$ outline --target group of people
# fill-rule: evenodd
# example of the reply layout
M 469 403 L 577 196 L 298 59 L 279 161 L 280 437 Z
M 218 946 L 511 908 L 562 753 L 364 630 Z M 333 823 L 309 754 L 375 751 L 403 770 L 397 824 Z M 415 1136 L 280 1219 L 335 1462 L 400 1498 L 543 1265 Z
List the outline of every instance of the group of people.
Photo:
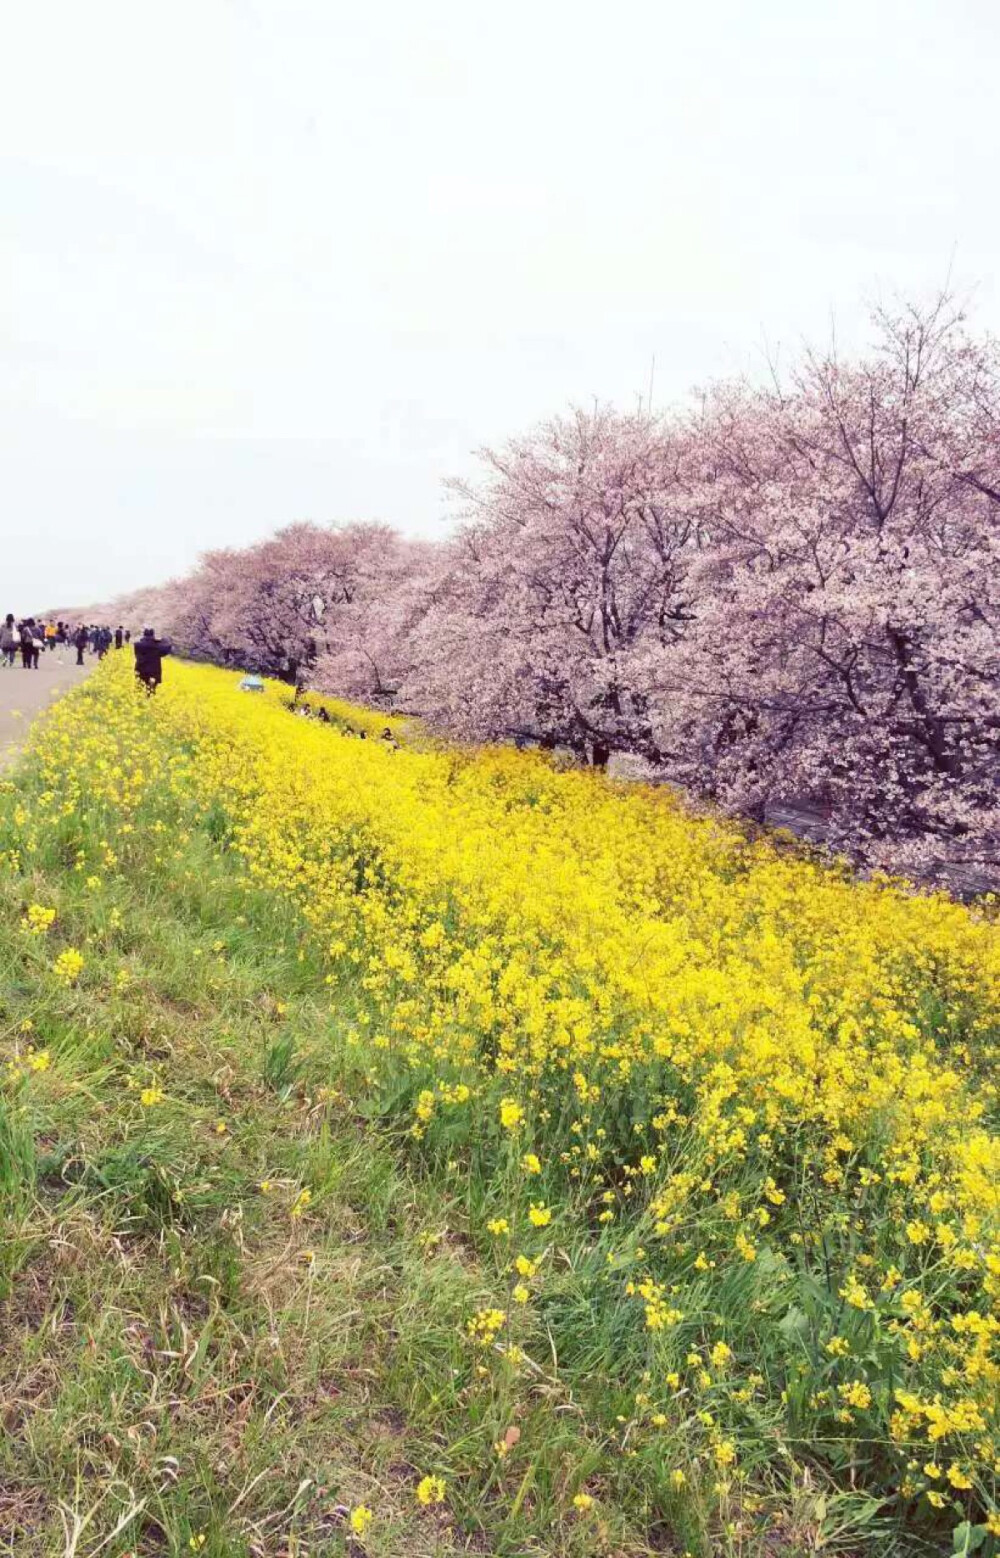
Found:
M 301 702 L 297 695 L 287 706 L 296 717 L 315 720 L 325 724 L 336 724 L 336 733 L 345 737 L 363 740 L 369 739 L 364 729 L 356 729 L 348 723 L 339 721 L 333 722 L 325 707 L 321 705 L 315 709 L 307 703 Z M 382 745 L 393 750 L 398 750 L 400 745 L 390 727 L 386 727 L 378 738 Z
M 107 625 L 38 620 L 32 616 L 18 618 L 12 613 L 8 613 L 0 624 L 0 666 L 13 667 L 19 656 L 23 668 L 38 670 L 42 652 L 70 646 L 76 649 L 76 664 L 83 667 L 87 651 L 102 660 L 110 649 L 121 650 L 128 647 L 132 640 L 131 630 L 120 624 L 114 629 Z M 157 637 L 153 629 L 148 626 L 133 644 L 136 677 L 151 692 L 162 680 L 162 660 L 172 649 L 170 639 Z
M 104 657 L 113 644 L 116 649 L 121 649 L 129 644 L 131 637 L 131 631 L 120 624 L 114 631 L 108 625 L 82 624 L 73 633 L 72 642 L 77 650 L 77 664 L 83 665 L 84 652 L 88 649 L 100 659 Z
M 68 644 L 70 640 L 70 628 L 66 623 L 37 620 L 32 616 L 18 618 L 12 613 L 8 613 L 0 625 L 0 665 L 13 666 L 19 657 L 24 669 L 38 669 L 40 653 Z
M 38 619 L 32 616 L 18 618 L 8 612 L 0 626 L 0 664 L 13 666 L 19 655 L 24 669 L 38 669 L 41 653 L 65 647 L 75 647 L 78 665 L 84 665 L 84 654 L 88 651 L 102 659 L 112 645 L 119 649 L 129 645 L 132 633 L 121 624 L 116 629 L 96 624 L 72 624 L 67 622 Z

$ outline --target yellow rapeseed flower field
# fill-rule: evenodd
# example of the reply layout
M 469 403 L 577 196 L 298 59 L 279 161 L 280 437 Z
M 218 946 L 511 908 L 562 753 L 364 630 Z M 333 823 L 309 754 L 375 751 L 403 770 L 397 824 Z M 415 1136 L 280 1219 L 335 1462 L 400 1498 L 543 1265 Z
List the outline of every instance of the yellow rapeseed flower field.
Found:
M 559 769 L 542 756 L 506 750 L 419 749 L 378 741 L 385 719 L 336 705 L 334 725 L 290 717 L 287 688 L 245 696 L 232 673 L 175 663 L 155 699 L 138 694 L 125 665 L 109 661 L 87 687 L 52 710 L 33 741 L 48 800 L 7 854 L 29 849 L 39 827 L 62 827 L 69 843 L 79 796 L 105 816 L 104 864 L 112 870 L 132 831 L 156 829 L 171 807 L 241 858 L 252 886 L 296 903 L 348 1022 L 342 1064 L 352 1091 L 430 1174 L 468 1176 L 471 1233 L 498 1277 L 494 1294 L 468 1325 L 478 1356 L 530 1356 L 532 1314 L 559 1332 L 568 1370 L 579 1338 L 579 1369 L 594 1372 L 598 1344 L 615 1350 L 604 1363 L 632 1392 L 622 1452 L 660 1442 L 674 1497 L 706 1477 L 723 1499 L 791 1451 L 935 1526 L 944 1494 L 957 1518 L 994 1519 L 1000 1463 L 1000 1151 L 995 1131 L 1000 1000 L 1000 932 L 992 911 L 857 878 L 687 809 L 671 794 Z M 570 1318 L 574 1282 L 586 1280 L 606 1319 Z

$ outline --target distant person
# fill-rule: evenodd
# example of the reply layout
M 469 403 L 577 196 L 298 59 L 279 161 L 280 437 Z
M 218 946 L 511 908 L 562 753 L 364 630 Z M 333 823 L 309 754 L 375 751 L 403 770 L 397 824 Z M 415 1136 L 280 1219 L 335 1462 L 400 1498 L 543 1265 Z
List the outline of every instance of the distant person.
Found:
M 126 628 L 124 632 L 124 642 L 126 646 L 130 643 L 131 637 L 131 633 L 130 629 Z
M 151 695 L 162 682 L 162 659 L 171 653 L 172 647 L 169 638 L 157 638 L 152 627 L 146 627 L 134 646 L 136 676 Z
M 86 627 L 82 624 L 77 630 L 73 640 L 77 653 L 76 666 L 84 666 L 84 653 L 87 647 L 89 635 Z
M 13 613 L 8 613 L 0 627 L 0 661 L 8 666 L 13 667 L 20 642 L 20 638 Z
M 20 630 L 20 646 L 22 661 L 22 668 L 27 669 L 31 668 L 38 669 L 40 644 L 34 617 L 29 617 L 22 624 Z
M 114 643 L 116 650 L 122 649 L 124 642 L 124 631 L 123 627 L 120 623 L 115 631 L 114 638 Z

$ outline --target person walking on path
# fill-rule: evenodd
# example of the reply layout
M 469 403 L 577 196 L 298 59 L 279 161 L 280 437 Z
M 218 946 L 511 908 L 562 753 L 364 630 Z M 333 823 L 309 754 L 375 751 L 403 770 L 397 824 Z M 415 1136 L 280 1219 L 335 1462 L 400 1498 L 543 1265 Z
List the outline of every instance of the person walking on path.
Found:
M 0 627 L 0 657 L 6 665 L 13 667 L 19 643 L 19 636 L 13 613 L 8 613 Z
M 76 666 L 84 666 L 84 653 L 87 647 L 88 641 L 88 635 L 87 628 L 81 625 L 77 630 L 73 641 L 77 651 Z
M 114 632 L 114 643 L 116 650 L 122 649 L 124 641 L 124 631 L 123 627 L 120 623 Z
M 152 627 L 146 627 L 134 646 L 136 676 L 150 694 L 155 693 L 157 687 L 162 681 L 162 659 L 171 653 L 172 645 L 169 638 L 157 638 Z
M 22 624 L 20 630 L 20 645 L 22 661 L 22 668 L 27 669 L 32 668 L 38 670 L 39 652 L 34 619 L 29 617 Z

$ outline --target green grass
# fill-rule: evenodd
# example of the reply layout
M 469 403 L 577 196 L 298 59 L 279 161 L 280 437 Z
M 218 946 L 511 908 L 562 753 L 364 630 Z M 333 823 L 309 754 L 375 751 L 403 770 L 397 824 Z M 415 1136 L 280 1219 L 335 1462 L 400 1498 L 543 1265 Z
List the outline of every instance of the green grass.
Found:
M 25 876 L 2 876 L 6 908 L 0 931 L 0 1552 L 21 1558 L 75 1554 L 256 1555 L 641 1552 L 684 1548 L 644 1528 L 641 1510 L 615 1501 L 626 1466 L 614 1445 L 594 1438 L 567 1389 L 540 1367 L 529 1378 L 503 1362 L 482 1363 L 464 1335 L 467 1316 L 496 1299 L 465 1234 L 464 1182 L 456 1173 L 422 1184 L 343 1091 L 345 1034 L 330 992 L 290 911 L 254 891 L 202 830 L 167 852 L 158 834 L 134 841 L 128 866 L 88 888 L 54 829 Z M 66 988 L 50 974 L 54 956 L 66 945 L 81 949 L 86 965 L 78 986 Z M 19 924 L 30 902 L 57 908 L 53 930 L 31 937 Z M 446 1503 L 422 1509 L 414 1488 L 428 1472 L 447 1479 Z M 363 1502 L 376 1516 L 362 1542 L 352 1536 L 344 1513 Z M 585 1486 L 604 1496 L 584 1515 L 570 1501 Z M 30 1048 L 50 1060 L 45 1070 L 30 1069 Z M 0 806 L 10 808 L 25 795 L 6 787 Z M 492 1446 L 506 1434 L 513 1447 L 501 1459 Z M 148 1087 L 164 1095 L 149 1107 L 139 1100 Z
M 898 1515 L 866 1494 L 863 1452 L 841 1435 L 818 1447 L 807 1382 L 833 1363 L 815 1356 L 831 1284 L 806 1286 L 785 1262 L 735 1263 L 720 1283 L 688 1286 L 681 1335 L 685 1349 L 725 1334 L 737 1355 L 761 1358 L 767 1387 L 739 1398 L 727 1380 L 675 1391 L 669 1423 L 651 1427 L 663 1358 L 622 1293 L 629 1240 L 596 1225 L 583 1198 L 532 1244 L 546 1278 L 528 1306 L 512 1303 L 509 1250 L 492 1250 L 480 1230 L 508 1202 L 495 1160 L 487 1172 L 464 1131 L 415 1144 L 385 1075 L 376 1082 L 371 1031 L 358 1043 L 361 979 L 335 984 L 295 902 L 258 890 L 228 845 L 227 817 L 157 783 L 129 814 L 85 793 L 45 794 L 30 765 L 0 789 L 0 1416 L 0 1553 L 15 1558 L 125 1558 L 125 1554 L 255 1558 L 452 1554 L 793 1558 L 818 1553 L 885 1558 L 935 1551 L 909 1542 Z M 496 1304 L 508 1310 L 523 1360 L 469 1340 L 469 1317 Z M 720 1434 L 740 1437 L 740 1476 L 722 1484 L 705 1453 L 705 1411 Z M 60 983 L 52 964 L 69 947 L 85 959 L 78 984 Z M 33 936 L 21 924 L 32 903 L 56 909 L 52 929 Z M 446 1481 L 444 1502 L 423 1508 L 415 1491 L 427 1474 Z M 349 1512 L 363 1503 L 376 1517 L 361 1539 L 350 1531 Z

